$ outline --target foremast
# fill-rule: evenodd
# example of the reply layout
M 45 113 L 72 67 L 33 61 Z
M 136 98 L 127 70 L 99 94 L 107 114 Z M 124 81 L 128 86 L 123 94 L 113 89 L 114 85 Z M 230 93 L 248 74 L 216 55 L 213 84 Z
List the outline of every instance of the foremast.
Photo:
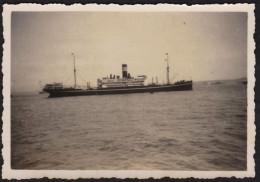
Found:
M 170 83 L 169 76 L 169 63 L 168 59 L 169 61 L 168 53 L 166 53 L 166 57 L 165 61 L 167 61 L 167 68 L 166 69 L 167 73 L 166 78 L 167 76 L 167 85 L 171 84 Z
M 73 56 L 74 68 L 74 87 L 76 90 L 76 73 L 75 60 L 75 54 L 73 53 L 70 54 Z

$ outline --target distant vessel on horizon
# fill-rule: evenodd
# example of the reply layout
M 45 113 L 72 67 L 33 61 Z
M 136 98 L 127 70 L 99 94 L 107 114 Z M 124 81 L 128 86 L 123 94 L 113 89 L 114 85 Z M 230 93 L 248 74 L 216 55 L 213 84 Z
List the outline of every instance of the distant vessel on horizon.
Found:
M 242 84 L 247 85 L 247 80 L 243 81 L 242 80 Z
M 55 97 L 78 96 L 99 95 L 120 94 L 143 93 L 147 92 L 150 93 L 158 92 L 179 91 L 187 91 L 192 90 L 192 80 L 187 81 L 183 80 L 170 84 L 169 76 L 169 72 L 168 53 L 166 53 L 167 58 L 164 60 L 167 61 L 167 84 L 159 85 L 156 77 L 156 82 L 148 85 L 143 84 L 148 77 L 145 75 L 140 75 L 136 77 L 131 77 L 130 73 L 128 73 L 127 68 L 127 64 L 122 64 L 122 78 L 119 76 L 110 74 L 110 77 L 104 77 L 101 79 L 97 79 L 97 83 L 98 87 L 94 88 L 90 87 L 90 82 L 87 83 L 87 89 L 76 88 L 76 75 L 75 60 L 75 56 L 73 53 L 74 67 L 74 87 L 65 87 L 62 83 L 46 84 L 43 90 L 49 93 L 49 97 Z

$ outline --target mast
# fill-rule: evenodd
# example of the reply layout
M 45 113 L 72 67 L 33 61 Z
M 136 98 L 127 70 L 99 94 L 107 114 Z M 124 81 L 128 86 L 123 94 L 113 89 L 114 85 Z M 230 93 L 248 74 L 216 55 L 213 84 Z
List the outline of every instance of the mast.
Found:
M 74 88 L 76 88 L 76 74 L 75 61 L 75 57 L 74 53 L 71 53 L 72 57 L 73 55 L 74 67 Z
M 168 57 L 168 53 L 166 53 L 166 57 L 165 61 L 167 61 L 167 66 L 166 71 L 167 69 L 167 85 L 171 84 L 170 83 L 169 76 L 169 66 Z

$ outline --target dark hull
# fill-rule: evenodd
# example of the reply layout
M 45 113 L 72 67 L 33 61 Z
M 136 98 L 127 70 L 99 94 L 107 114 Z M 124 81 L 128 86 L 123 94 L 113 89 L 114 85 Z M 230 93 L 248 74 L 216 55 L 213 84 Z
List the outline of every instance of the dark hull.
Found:
M 141 87 L 123 88 L 115 88 L 103 89 L 83 90 L 57 90 L 49 91 L 49 97 L 60 97 L 75 96 L 79 96 L 98 95 L 102 95 L 119 94 L 123 94 L 140 93 L 144 93 L 148 92 L 149 93 L 160 92 L 179 91 L 185 91 L 192 90 L 192 81 L 188 82 L 180 84 L 176 84 L 160 86 L 145 86 Z
M 70 91 L 83 90 L 81 89 L 77 89 L 70 87 L 70 88 L 56 89 L 46 89 L 44 88 L 42 92 L 48 92 L 49 93 L 53 91 L 59 91 L 57 92 L 64 91 Z

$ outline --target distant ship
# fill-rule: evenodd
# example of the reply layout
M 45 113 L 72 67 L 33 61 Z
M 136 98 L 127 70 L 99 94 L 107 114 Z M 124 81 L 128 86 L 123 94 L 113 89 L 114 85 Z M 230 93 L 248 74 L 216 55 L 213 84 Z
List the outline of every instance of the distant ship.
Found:
M 97 88 L 90 87 L 90 83 L 87 84 L 87 89 L 81 89 L 76 87 L 76 76 L 75 61 L 75 57 L 73 53 L 74 63 L 74 83 L 75 81 L 74 87 L 70 87 L 68 88 L 63 86 L 63 84 L 59 83 L 46 85 L 44 91 L 48 92 L 50 97 L 55 97 L 78 96 L 99 95 L 120 94 L 143 93 L 147 92 L 148 93 L 160 92 L 179 91 L 187 91 L 192 90 L 192 80 L 187 81 L 183 80 L 170 84 L 169 75 L 168 55 L 166 52 L 167 60 L 166 58 L 167 64 L 167 84 L 160 85 L 158 82 L 147 85 L 143 84 L 148 77 L 145 75 L 140 75 L 136 77 L 131 77 L 130 73 L 127 72 L 127 64 L 122 64 L 122 77 L 110 74 L 110 77 L 104 77 L 101 79 L 97 79 Z
M 218 85 L 223 83 L 220 81 L 216 81 L 214 82 L 208 82 L 209 85 Z
M 247 85 L 247 81 L 242 81 L 242 84 Z
M 222 84 L 222 82 L 218 81 L 214 82 L 211 83 L 217 85 L 219 84 Z

